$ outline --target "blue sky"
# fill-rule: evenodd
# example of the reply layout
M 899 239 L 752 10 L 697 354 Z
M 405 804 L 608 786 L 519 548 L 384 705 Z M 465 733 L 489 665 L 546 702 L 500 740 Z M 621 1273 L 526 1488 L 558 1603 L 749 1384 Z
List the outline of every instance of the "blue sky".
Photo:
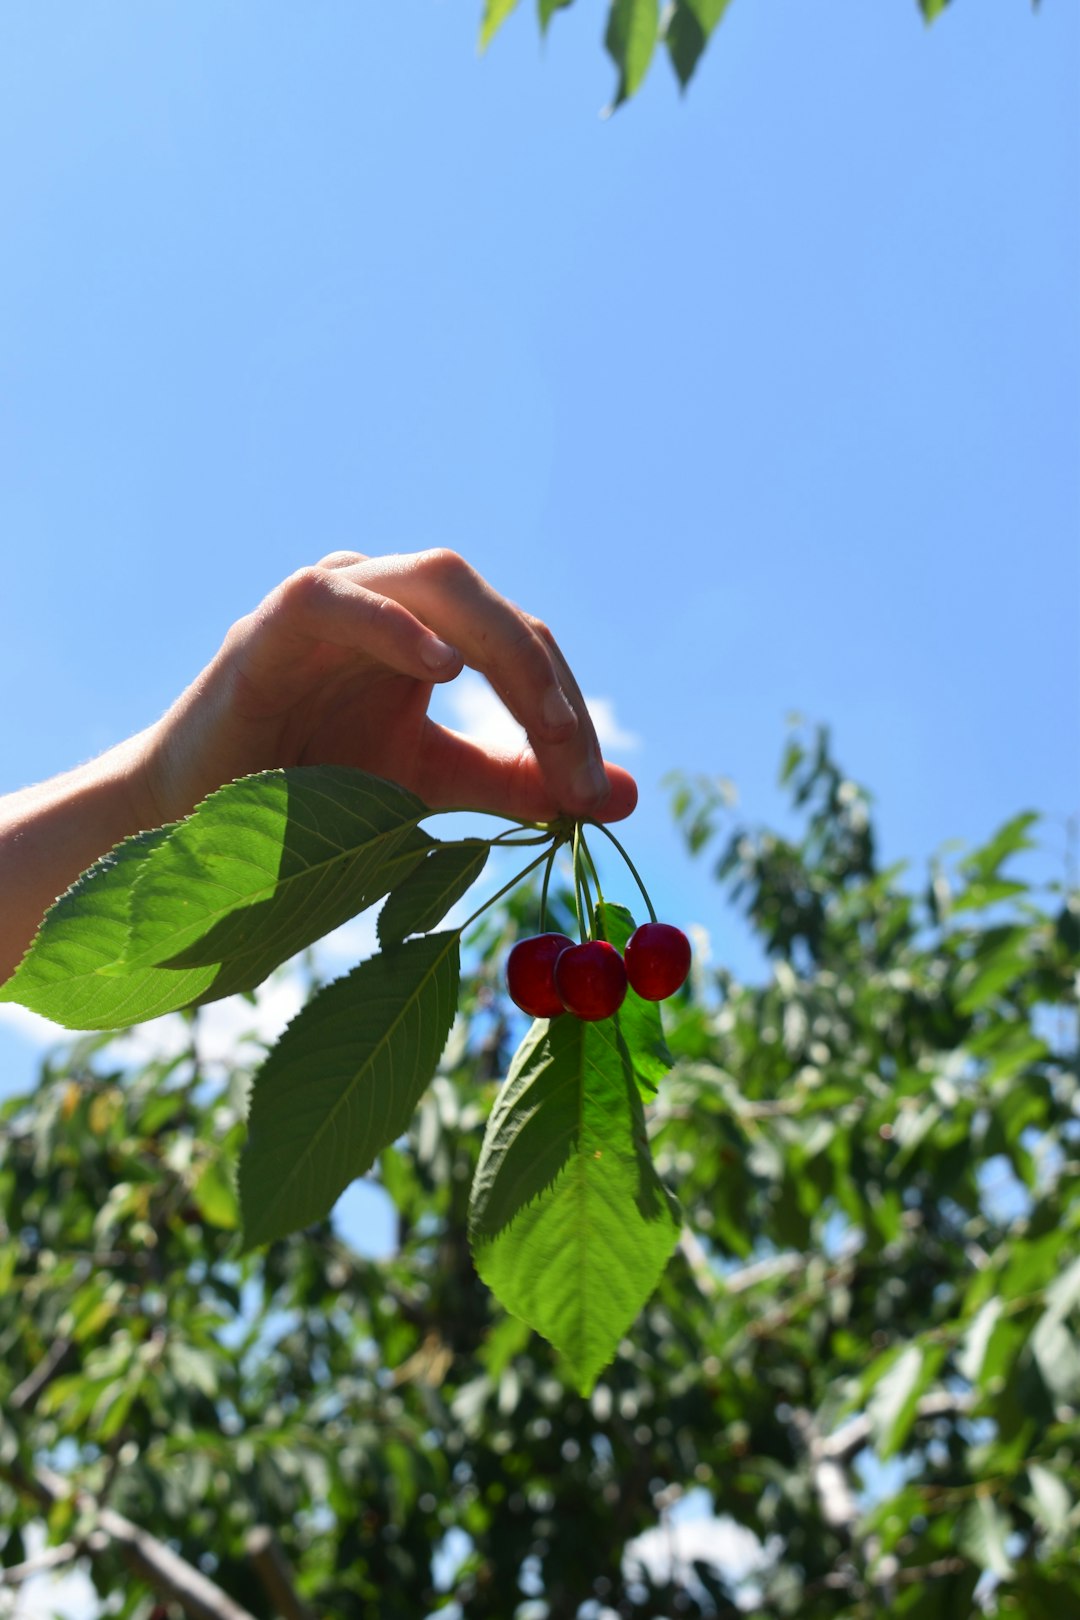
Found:
M 734 777 L 750 817 L 776 814 L 775 772 L 790 709 L 831 722 L 841 759 L 878 794 L 886 855 L 922 860 L 947 837 L 976 841 L 1022 805 L 1046 810 L 1052 850 L 1080 799 L 1080 159 L 1075 98 L 1080 12 L 1059 0 L 960 0 L 928 31 L 910 0 L 795 6 L 735 0 L 685 99 L 659 59 L 638 99 L 605 121 L 614 75 L 600 47 L 601 9 L 584 1 L 556 16 L 544 48 L 527 5 L 478 59 L 475 6 L 162 0 L 156 6 L 41 0 L 0 12 L 0 675 L 5 693 L 0 792 L 73 764 L 153 720 L 210 657 L 230 623 L 289 571 L 339 545 L 373 552 L 449 544 L 555 629 L 587 692 L 609 702 L 643 795 L 625 836 L 671 921 L 707 923 L 720 958 L 745 952 L 737 926 L 679 849 L 659 782 L 672 767 Z M 9 1030 L 0 1045 L 9 1085 L 29 1072 L 30 1047 Z M 476 711 L 469 691 L 447 716 Z

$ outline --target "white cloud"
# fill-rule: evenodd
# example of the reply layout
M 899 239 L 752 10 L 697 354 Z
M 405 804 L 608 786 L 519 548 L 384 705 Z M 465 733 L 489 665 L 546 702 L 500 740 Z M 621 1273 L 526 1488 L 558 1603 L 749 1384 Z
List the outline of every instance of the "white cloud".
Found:
M 526 742 L 525 732 L 510 714 L 489 684 L 476 672 L 467 670 L 455 681 L 438 692 L 449 713 L 449 723 L 456 729 L 494 749 L 516 751 Z M 617 719 L 611 698 L 586 696 L 585 701 L 596 728 L 602 750 L 606 753 L 633 750 L 641 746 L 640 738 L 622 727 Z
M 585 702 L 593 721 L 602 750 L 606 753 L 637 750 L 641 745 L 641 737 L 621 727 L 616 716 L 613 701 L 605 697 L 590 697 L 586 695 Z

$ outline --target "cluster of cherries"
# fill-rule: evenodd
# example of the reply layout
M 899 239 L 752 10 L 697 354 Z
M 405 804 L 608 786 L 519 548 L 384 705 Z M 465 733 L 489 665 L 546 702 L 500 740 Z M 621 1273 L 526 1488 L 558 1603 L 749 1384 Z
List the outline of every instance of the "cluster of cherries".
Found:
M 597 1021 L 612 1016 L 622 1005 L 629 985 L 643 1000 L 660 1001 L 676 992 L 687 978 L 692 953 L 688 937 L 673 925 L 653 921 L 640 925 L 627 942 L 622 956 L 610 942 L 592 938 L 575 945 L 564 933 L 544 933 L 518 941 L 508 956 L 506 974 L 508 992 L 517 1006 L 534 1017 L 551 1018 L 567 1012 L 584 1021 Z

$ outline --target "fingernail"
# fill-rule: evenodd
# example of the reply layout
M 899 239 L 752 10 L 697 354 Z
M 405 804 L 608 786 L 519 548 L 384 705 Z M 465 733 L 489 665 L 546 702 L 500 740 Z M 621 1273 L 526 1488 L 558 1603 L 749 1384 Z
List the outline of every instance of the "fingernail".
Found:
M 579 768 L 574 779 L 575 790 L 583 800 L 598 804 L 607 799 L 611 791 L 606 772 L 600 760 L 594 757 Z
M 442 670 L 460 657 L 457 649 L 437 638 L 429 638 L 424 643 L 421 654 L 422 660 L 429 669 L 436 670 Z
M 545 724 L 553 729 L 566 727 L 570 722 L 576 722 L 575 712 L 560 686 L 554 685 L 547 690 L 543 699 L 542 712 Z

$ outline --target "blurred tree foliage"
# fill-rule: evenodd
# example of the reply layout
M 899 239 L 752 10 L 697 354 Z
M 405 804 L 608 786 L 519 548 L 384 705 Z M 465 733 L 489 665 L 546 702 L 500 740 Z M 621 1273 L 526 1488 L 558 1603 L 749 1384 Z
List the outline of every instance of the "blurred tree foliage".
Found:
M 684 1239 L 657 1292 L 589 1402 L 560 1383 L 549 1347 L 499 1310 L 473 1273 L 465 1232 L 467 1195 L 484 1121 L 517 1030 L 500 990 L 500 963 L 517 930 L 531 923 L 524 896 L 488 926 L 455 1035 L 408 1138 L 382 1156 L 379 1176 L 398 1217 L 393 1256 L 365 1259 L 325 1225 L 238 1261 L 232 1171 L 242 1133 L 246 1074 L 206 1077 L 194 1018 L 187 1052 L 126 1073 L 103 1036 L 74 1045 L 47 1061 L 35 1092 L 0 1109 L 0 1600 L 40 1565 L 82 1559 L 119 1615 L 417 1620 L 437 1610 L 478 1620 L 735 1615 L 953 1620 L 984 1613 L 1053 1620 L 1080 1616 L 1080 1093 L 1077 1068 L 1078 899 L 1061 885 L 1037 890 L 1005 869 L 1030 840 L 1033 817 L 1020 815 L 973 855 L 934 866 L 924 894 L 878 863 L 870 801 L 838 768 L 823 736 L 791 744 L 783 771 L 794 798 L 793 833 L 733 829 L 715 867 L 744 909 L 772 968 L 756 986 L 704 965 L 665 1017 L 678 1064 L 649 1113 L 659 1165 L 684 1204 Z M 678 1502 L 694 1490 L 760 1546 L 752 1571 L 680 1553 Z M 730 812 L 710 782 L 680 782 L 675 807 L 690 845 L 712 860 Z M 45 1522 L 49 1549 L 28 1559 L 27 1527 Z M 634 1540 L 651 1530 L 664 1555 L 643 1558 Z

